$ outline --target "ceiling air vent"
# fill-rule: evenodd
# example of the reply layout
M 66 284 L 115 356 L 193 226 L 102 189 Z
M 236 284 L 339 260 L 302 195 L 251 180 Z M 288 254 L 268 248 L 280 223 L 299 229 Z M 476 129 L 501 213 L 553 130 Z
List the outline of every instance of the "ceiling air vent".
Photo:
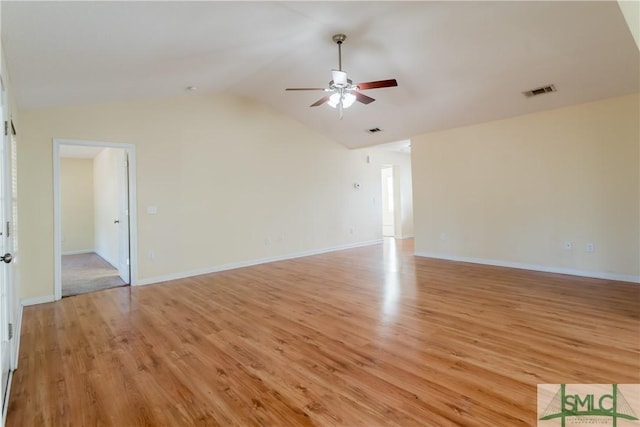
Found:
M 556 92 L 557 90 L 554 85 L 549 85 L 547 86 L 536 88 L 522 93 L 527 97 L 531 97 L 551 92 Z
M 371 134 L 383 131 L 380 128 L 376 127 L 374 128 L 368 129 L 368 131 L 366 132 L 373 133 Z

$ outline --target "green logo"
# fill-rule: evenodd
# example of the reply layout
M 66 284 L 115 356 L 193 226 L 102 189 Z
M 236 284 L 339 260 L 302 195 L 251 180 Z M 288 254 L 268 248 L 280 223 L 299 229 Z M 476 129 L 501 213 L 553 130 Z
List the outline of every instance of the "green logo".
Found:
M 604 390 L 596 385 L 572 385 L 572 392 L 567 392 L 567 384 L 560 384 L 559 388 L 540 416 L 539 421 L 546 421 L 556 419 L 561 420 L 561 427 L 565 427 L 567 418 L 572 418 L 573 423 L 578 424 L 603 425 L 612 423 L 613 427 L 617 427 L 619 419 L 634 421 L 639 420 L 629 403 L 620 390 L 617 384 L 606 385 L 611 389 Z

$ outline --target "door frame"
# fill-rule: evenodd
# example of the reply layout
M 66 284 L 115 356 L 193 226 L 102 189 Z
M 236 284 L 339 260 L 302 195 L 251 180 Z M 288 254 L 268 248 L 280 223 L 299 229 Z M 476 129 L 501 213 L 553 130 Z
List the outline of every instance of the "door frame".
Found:
M 394 207 L 393 216 L 393 238 L 402 239 L 410 236 L 403 236 L 403 225 L 402 220 L 403 216 L 402 203 L 402 191 L 400 175 L 400 166 L 395 164 L 390 164 L 384 163 L 380 165 L 379 176 L 382 188 L 384 184 L 382 177 L 382 173 L 384 169 L 391 169 L 391 176 L 393 183 L 393 203 Z M 382 209 L 385 201 L 381 193 L 381 209 L 380 214 L 383 215 Z
M 68 145 L 98 147 L 124 149 L 128 156 L 128 174 L 129 230 L 130 286 L 136 286 L 138 279 L 138 249 L 137 238 L 136 169 L 135 144 L 96 141 L 53 138 L 53 162 L 54 222 L 54 300 L 60 300 L 62 296 L 62 269 L 61 265 L 62 247 L 61 213 L 60 174 L 60 146 Z
M 398 233 L 397 220 L 396 216 L 398 207 L 396 201 L 396 196 L 397 192 L 396 187 L 396 167 L 391 164 L 382 164 L 380 170 L 381 187 L 382 227 L 382 231 L 383 237 L 397 237 Z M 390 198 L 393 205 L 393 211 L 391 211 L 391 219 L 392 223 L 391 226 L 393 230 L 391 235 L 385 235 L 384 231 L 385 229 L 385 225 L 384 221 L 386 208 L 385 205 Z M 385 188 L 386 183 L 384 177 L 386 170 L 390 176 L 392 187 L 392 194 L 389 198 L 389 193 Z
M 9 111 L 7 100 L 7 94 L 2 73 L 0 71 L 0 120 L 5 126 L 4 134 L 0 136 L 0 172 L 2 176 L 0 180 L 0 218 L 0 236 L 2 240 L 4 252 L 10 253 L 15 257 L 13 243 L 16 219 L 13 215 L 13 192 L 14 164 L 11 159 L 14 154 L 12 143 L 14 134 L 13 118 Z M 0 388 L 5 393 L 0 393 L 1 407 L 0 425 L 5 426 L 13 375 L 13 371 L 17 368 L 17 347 L 19 343 L 19 323 L 21 313 L 16 301 L 17 291 L 13 263 L 3 264 L 0 270 L 2 284 L 5 294 L 5 307 L 0 307 L 0 310 L 6 310 L 0 323 L 2 330 L 1 335 L 6 338 L 6 346 L 4 352 L 0 351 L 2 362 L 8 362 L 6 382 Z M 8 333 L 11 326 L 12 332 Z

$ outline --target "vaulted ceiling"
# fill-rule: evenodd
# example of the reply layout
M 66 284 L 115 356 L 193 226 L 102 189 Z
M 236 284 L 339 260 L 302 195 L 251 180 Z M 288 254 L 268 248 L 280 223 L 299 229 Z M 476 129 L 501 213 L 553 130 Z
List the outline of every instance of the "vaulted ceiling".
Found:
M 639 92 L 640 54 L 616 2 L 185 2 L 2 2 L 2 39 L 15 96 L 21 109 L 165 97 L 184 94 L 188 85 L 198 87 L 198 93 L 226 93 L 256 99 L 352 148 L 405 139 L 416 134 Z M 343 68 L 355 82 L 396 78 L 399 86 L 365 92 L 377 100 L 369 105 L 356 104 L 345 112 L 343 121 L 330 106 L 309 107 L 323 92 L 284 92 L 286 87 L 322 87 L 328 84 L 331 68 L 337 68 L 337 49 L 330 36 L 344 32 L 348 37 L 343 46 Z M 553 83 L 559 91 L 527 99 L 521 92 Z M 376 127 L 383 130 L 372 135 L 365 130 Z

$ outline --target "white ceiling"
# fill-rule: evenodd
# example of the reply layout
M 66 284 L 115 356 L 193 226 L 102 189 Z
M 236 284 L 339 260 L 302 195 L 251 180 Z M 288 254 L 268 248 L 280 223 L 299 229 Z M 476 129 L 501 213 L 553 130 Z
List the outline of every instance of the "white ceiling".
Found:
M 186 86 L 198 86 L 198 93 L 230 93 L 260 101 L 352 148 L 405 139 L 425 132 L 535 112 L 639 91 L 640 55 L 616 1 L 600 2 L 176 2 L 2 2 L 2 37 L 15 96 L 21 109 L 172 96 L 187 93 Z M 337 49 L 330 36 L 341 31 L 348 37 L 343 47 L 343 68 L 355 82 L 396 78 L 399 87 L 366 91 L 377 101 L 368 105 L 356 103 L 339 121 L 336 111 L 327 106 L 308 108 L 323 92 L 284 92 L 285 87 L 321 87 L 328 84 L 331 68 L 337 68 Z M 520 92 L 553 83 L 559 92 L 528 99 Z M 372 135 L 365 130 L 379 126 L 384 131 Z

